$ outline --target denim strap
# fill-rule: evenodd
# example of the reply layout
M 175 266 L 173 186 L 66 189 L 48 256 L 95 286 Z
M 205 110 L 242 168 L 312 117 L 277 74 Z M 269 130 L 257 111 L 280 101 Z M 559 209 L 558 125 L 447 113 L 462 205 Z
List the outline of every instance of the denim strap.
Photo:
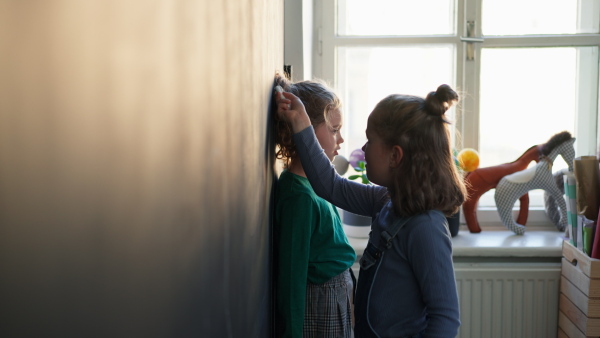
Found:
M 378 260 L 381 256 L 383 252 L 388 249 L 392 246 L 392 242 L 397 234 L 412 217 L 402 217 L 394 222 L 391 227 L 387 230 L 381 233 L 381 244 L 382 250 L 374 245 L 369 241 L 367 246 L 359 262 L 361 269 L 367 269 L 373 266 Z

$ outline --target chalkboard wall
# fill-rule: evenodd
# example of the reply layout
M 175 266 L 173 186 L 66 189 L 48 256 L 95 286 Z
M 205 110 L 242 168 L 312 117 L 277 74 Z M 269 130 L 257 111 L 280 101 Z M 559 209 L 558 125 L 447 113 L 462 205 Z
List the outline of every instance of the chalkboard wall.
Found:
M 271 333 L 271 284 L 270 205 L 273 176 L 272 144 L 268 132 L 269 106 L 273 74 L 283 66 L 283 1 L 62 0 L 18 1 L 1 0 L 0 9 L 0 337 L 268 337 Z

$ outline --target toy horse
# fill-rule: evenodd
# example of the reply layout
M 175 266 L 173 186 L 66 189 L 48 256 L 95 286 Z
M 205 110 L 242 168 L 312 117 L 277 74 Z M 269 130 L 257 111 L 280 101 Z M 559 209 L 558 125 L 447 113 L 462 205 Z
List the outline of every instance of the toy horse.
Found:
M 542 145 L 542 152 L 543 156 L 535 166 L 507 176 L 503 177 L 497 185 L 495 193 L 495 198 L 496 204 L 501 220 L 505 227 L 520 235 L 525 232 L 525 226 L 514 221 L 512 217 L 512 208 L 518 197 L 531 190 L 536 189 L 542 189 L 552 195 L 559 206 L 560 212 L 560 221 L 557 227 L 559 231 L 564 231 L 567 225 L 566 204 L 552 174 L 552 166 L 555 159 L 560 154 L 568 165 L 568 170 L 573 172 L 573 160 L 575 156 L 575 151 L 573 145 L 575 140 L 570 133 L 565 131 L 553 136 L 546 144 Z
M 496 187 L 498 183 L 504 176 L 526 169 L 532 161 L 538 162 L 541 154 L 541 145 L 537 145 L 531 147 L 527 150 L 516 160 L 512 162 L 478 169 L 468 173 L 465 177 L 468 195 L 468 199 L 464 202 L 462 208 L 467 226 L 471 233 L 480 233 L 481 229 L 478 223 L 476 211 L 478 202 L 481 196 L 488 191 Z M 529 197 L 526 192 L 520 199 L 520 208 L 517 222 L 524 225 L 527 220 L 529 203 Z

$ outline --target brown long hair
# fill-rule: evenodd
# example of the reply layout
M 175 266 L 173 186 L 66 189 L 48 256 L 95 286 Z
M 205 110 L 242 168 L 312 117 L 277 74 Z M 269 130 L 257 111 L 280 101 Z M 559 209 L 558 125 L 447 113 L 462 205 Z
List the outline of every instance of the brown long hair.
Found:
M 449 216 L 457 212 L 467 195 L 463 180 L 453 161 L 450 139 L 449 123 L 444 114 L 459 98 L 457 93 L 448 85 L 440 85 L 435 92 L 430 92 L 425 99 L 421 97 L 395 94 L 390 95 L 379 102 L 369 117 L 374 132 L 380 136 L 388 146 L 399 145 L 403 151 L 403 157 L 398 167 L 393 169 L 393 182 L 389 189 L 394 209 L 398 215 L 405 216 L 417 214 L 430 210 L 439 210 Z
M 293 83 L 281 75 L 277 74 L 274 81 L 274 86 L 280 85 L 284 91 L 290 92 L 300 98 L 311 121 L 311 124 L 315 127 L 327 122 L 329 112 L 333 110 L 341 108 L 341 102 L 337 95 L 330 89 L 324 81 L 320 80 L 305 81 Z M 292 138 L 293 132 L 291 126 L 287 122 L 280 120 L 275 113 L 275 141 L 277 148 L 276 158 L 283 160 L 284 168 L 288 167 L 293 159 L 297 157 L 297 150 Z M 277 99 L 273 94 L 273 102 Z

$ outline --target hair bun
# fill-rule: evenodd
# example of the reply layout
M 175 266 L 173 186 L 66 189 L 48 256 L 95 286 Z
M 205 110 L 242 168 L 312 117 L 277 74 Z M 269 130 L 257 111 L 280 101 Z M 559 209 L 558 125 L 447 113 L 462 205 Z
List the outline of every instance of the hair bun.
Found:
M 447 84 L 441 84 L 435 92 L 430 92 L 427 96 L 425 100 L 425 109 L 429 114 L 437 116 L 441 116 L 452 106 L 455 101 L 458 101 L 459 97 L 457 93 Z

